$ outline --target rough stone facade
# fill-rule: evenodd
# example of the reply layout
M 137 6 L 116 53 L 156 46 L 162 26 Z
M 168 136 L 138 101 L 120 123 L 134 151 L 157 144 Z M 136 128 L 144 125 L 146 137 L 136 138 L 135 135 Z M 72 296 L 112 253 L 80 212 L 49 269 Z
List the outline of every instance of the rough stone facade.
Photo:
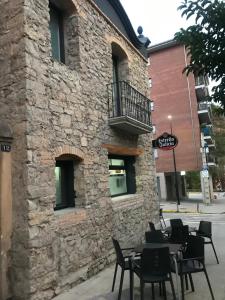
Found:
M 18 0 L 0 2 L 0 58 L 1 62 L 0 79 L 0 118 L 5 120 L 13 128 L 14 138 L 12 155 L 13 163 L 13 229 L 10 273 L 11 292 L 14 300 L 47 300 L 51 298 L 101 270 L 114 259 L 111 237 L 116 236 L 123 244 L 130 245 L 141 240 L 150 220 L 154 220 L 158 213 L 155 192 L 155 168 L 152 155 L 151 142 L 151 134 L 135 136 L 110 128 L 108 124 L 108 107 L 107 84 L 112 83 L 112 43 L 116 44 L 127 54 L 127 67 L 124 75 L 134 88 L 148 96 L 148 82 L 146 61 L 132 45 L 110 22 L 90 0 L 74 0 L 58 1 L 66 11 L 65 29 L 66 33 L 66 55 L 65 64 L 52 60 L 49 26 L 49 0 Z M 101 144 L 122 145 L 128 147 L 139 147 L 144 149 L 143 154 L 137 157 L 135 165 L 137 188 L 137 194 L 111 198 L 109 191 L 108 151 Z M 55 195 L 55 179 L 54 175 L 55 159 L 64 154 L 73 155 L 77 160 L 75 172 L 75 182 L 77 195 L 75 208 L 54 211 Z

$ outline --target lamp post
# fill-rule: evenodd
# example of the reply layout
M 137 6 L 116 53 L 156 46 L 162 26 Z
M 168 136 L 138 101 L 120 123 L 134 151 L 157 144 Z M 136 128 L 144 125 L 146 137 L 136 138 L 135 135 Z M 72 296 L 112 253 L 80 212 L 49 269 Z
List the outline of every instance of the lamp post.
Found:
M 180 199 L 179 195 L 178 182 L 177 173 L 176 164 L 175 151 L 173 147 L 172 152 L 173 158 L 174 172 L 175 188 L 176 192 L 177 204 L 177 212 L 179 212 Z M 173 134 L 172 121 L 172 116 L 170 115 L 168 115 L 168 119 L 170 120 L 170 127 L 171 135 Z

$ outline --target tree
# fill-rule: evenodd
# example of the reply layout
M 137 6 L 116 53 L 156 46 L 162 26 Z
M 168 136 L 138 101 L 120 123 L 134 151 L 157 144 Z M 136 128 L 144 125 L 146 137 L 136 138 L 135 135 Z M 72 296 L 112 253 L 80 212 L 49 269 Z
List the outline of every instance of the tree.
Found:
M 212 94 L 209 99 L 220 104 L 225 112 L 225 4 L 224 0 L 183 0 L 182 4 L 177 8 L 182 11 L 182 16 L 186 16 L 186 18 L 195 17 L 195 24 L 185 29 L 181 28 L 180 31 L 175 34 L 175 40 L 176 40 L 186 46 L 190 60 L 189 65 L 183 70 L 188 74 L 191 72 L 197 76 L 206 74 L 214 81 L 219 82 L 212 90 Z
M 220 186 L 224 192 L 225 190 L 225 146 L 224 148 L 225 142 L 225 129 L 224 125 L 225 119 L 225 115 L 220 113 L 220 110 L 217 114 L 218 109 L 219 108 L 213 105 L 212 107 L 213 113 L 214 118 L 213 119 L 214 136 L 216 145 L 215 152 L 215 156 L 217 157 L 218 163 L 217 167 L 213 169 L 212 175 L 214 183 L 214 187 L 216 187 L 216 183 L 220 183 Z

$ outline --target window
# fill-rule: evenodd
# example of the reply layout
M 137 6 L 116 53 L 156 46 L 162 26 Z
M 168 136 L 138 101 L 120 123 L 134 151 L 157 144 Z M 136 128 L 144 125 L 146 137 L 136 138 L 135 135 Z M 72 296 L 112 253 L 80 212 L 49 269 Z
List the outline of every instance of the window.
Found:
M 134 169 L 135 158 L 133 157 L 129 157 L 109 156 L 109 175 L 110 173 L 109 182 L 111 196 L 117 196 L 127 194 L 132 194 L 136 193 L 135 167 Z
M 51 37 L 52 55 L 55 60 L 65 63 L 65 58 L 64 39 L 63 19 L 63 13 L 57 8 L 51 4 L 50 5 L 50 21 L 49 25 L 50 29 Z
M 75 201 L 74 180 L 74 161 L 72 160 L 58 160 L 57 162 L 56 160 L 55 173 L 56 195 L 56 204 L 54 209 L 56 210 L 61 209 L 68 207 L 74 207 L 75 205 Z

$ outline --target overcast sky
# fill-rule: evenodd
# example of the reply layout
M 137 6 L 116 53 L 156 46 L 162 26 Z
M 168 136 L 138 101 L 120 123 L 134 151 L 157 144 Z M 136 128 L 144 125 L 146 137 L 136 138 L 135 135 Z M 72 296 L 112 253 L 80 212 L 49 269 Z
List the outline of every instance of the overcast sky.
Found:
M 120 0 L 128 15 L 133 26 L 135 31 L 140 24 L 144 30 L 144 35 L 149 37 L 151 41 L 151 45 L 153 45 L 173 38 L 175 32 L 179 31 L 181 27 L 185 28 L 192 23 L 193 25 L 193 21 L 188 24 L 185 18 L 181 18 L 181 12 L 177 11 L 177 7 L 181 4 L 182 0 Z

